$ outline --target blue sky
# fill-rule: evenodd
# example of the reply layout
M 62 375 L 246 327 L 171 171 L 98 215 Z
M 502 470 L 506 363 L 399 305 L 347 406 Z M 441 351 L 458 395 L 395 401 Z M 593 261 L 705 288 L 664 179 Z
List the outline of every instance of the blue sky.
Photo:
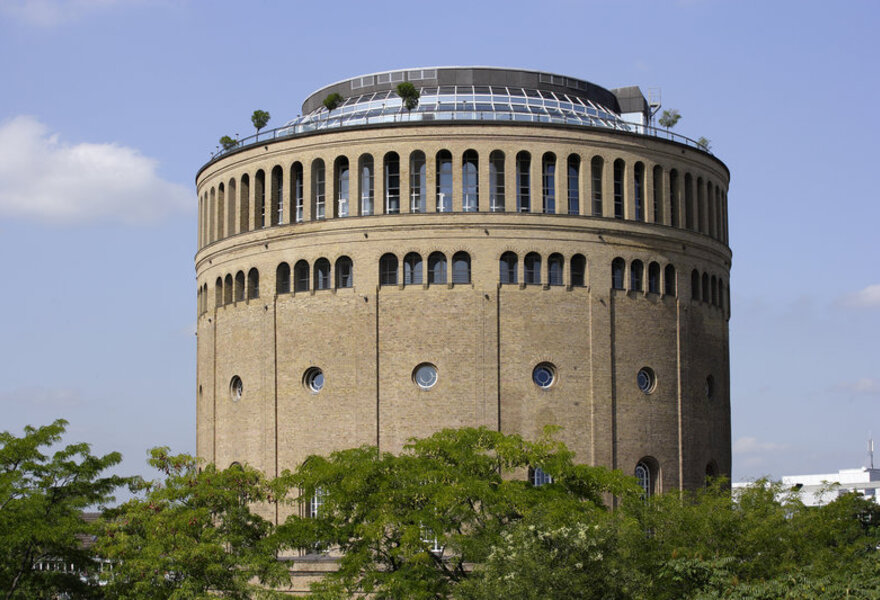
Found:
M 880 96 L 880 2 L 772 2 L 689 0 L 674 2 L 336 2 L 117 0 L 0 0 L 0 258 L 4 280 L 0 297 L 0 429 L 15 431 L 63 417 L 70 421 L 68 440 L 91 442 L 96 452 L 123 451 L 125 472 L 145 472 L 146 448 L 160 444 L 191 453 L 195 447 L 195 175 L 223 134 L 250 134 L 249 116 L 256 107 L 270 111 L 275 127 L 298 114 L 305 95 L 328 83 L 359 74 L 413 66 L 484 65 L 530 68 L 572 75 L 608 87 L 661 88 L 664 108 L 677 108 L 683 116 L 675 131 L 693 138 L 705 136 L 732 173 L 729 200 L 731 245 L 733 249 L 731 343 L 734 480 L 861 467 L 870 430 L 880 439 L 880 198 L 876 186 L 878 122 L 875 106 Z

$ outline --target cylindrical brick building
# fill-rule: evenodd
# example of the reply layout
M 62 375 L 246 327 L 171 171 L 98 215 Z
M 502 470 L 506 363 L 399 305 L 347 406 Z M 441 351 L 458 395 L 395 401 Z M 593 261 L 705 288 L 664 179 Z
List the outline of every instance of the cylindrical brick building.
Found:
M 196 175 L 199 199 L 197 419 L 198 455 L 221 466 L 244 461 L 271 475 L 294 468 L 309 455 L 368 443 L 395 452 L 412 436 L 423 437 L 443 427 L 484 426 L 535 438 L 548 423 L 564 427 L 558 435 L 583 463 L 610 466 L 638 476 L 648 492 L 701 486 L 707 474 L 730 475 L 730 395 L 728 341 L 730 253 L 727 228 L 728 169 L 701 144 L 650 126 L 651 108 L 637 87 L 608 90 L 582 80 L 542 72 L 480 67 L 438 67 L 367 75 L 333 84 L 312 94 L 303 104 L 303 116 L 218 154 Z M 405 80 L 421 92 L 418 106 L 408 111 L 395 90 Z M 323 101 L 335 93 L 341 97 L 330 111 Z

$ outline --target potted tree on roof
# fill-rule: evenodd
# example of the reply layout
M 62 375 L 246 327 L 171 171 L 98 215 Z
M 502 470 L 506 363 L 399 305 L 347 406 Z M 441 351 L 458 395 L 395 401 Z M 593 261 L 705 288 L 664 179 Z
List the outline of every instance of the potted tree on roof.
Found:
M 413 84 L 409 82 L 404 82 L 397 85 L 396 90 L 397 95 L 402 99 L 404 107 L 409 111 L 411 111 L 417 107 L 419 102 L 420 94 Z
M 258 139 L 259 131 L 266 126 L 270 119 L 270 113 L 266 111 L 257 109 L 253 113 L 251 119 L 252 123 L 256 129 L 257 135 L 257 141 Z

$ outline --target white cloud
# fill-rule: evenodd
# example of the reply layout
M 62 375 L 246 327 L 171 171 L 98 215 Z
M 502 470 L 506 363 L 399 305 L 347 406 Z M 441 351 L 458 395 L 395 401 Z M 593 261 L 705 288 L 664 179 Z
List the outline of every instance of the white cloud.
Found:
M 854 308 L 880 308 L 880 284 L 872 284 L 859 291 L 845 296 L 840 300 L 844 306 Z
M 868 378 L 862 378 L 854 382 L 843 383 L 839 387 L 847 391 L 857 394 L 876 395 L 880 395 L 880 381 Z
M 132 223 L 153 221 L 169 213 L 191 209 L 196 205 L 193 193 L 184 186 L 163 180 L 156 174 L 157 160 L 141 155 L 137 149 L 110 143 L 92 143 L 68 144 L 61 141 L 59 134 L 51 134 L 46 126 L 32 117 L 20 116 L 0 124 L 0 216 L 14 216 L 46 221 L 66 223 L 108 219 Z
M 51 410 L 64 410 L 78 407 L 83 404 L 83 398 L 78 390 L 66 388 L 53 388 L 37 386 L 14 389 L 0 394 L 0 406 L 6 405 L 10 407 L 15 406 L 27 406 L 38 407 Z
M 96 10 L 120 4 L 121 0 L 0 0 L 0 12 L 23 23 L 40 27 L 53 27 L 76 20 L 85 14 Z
M 783 444 L 779 444 L 772 442 L 763 442 L 754 437 L 743 437 L 736 440 L 733 444 L 733 452 L 736 454 L 754 454 L 784 450 L 787 446 Z

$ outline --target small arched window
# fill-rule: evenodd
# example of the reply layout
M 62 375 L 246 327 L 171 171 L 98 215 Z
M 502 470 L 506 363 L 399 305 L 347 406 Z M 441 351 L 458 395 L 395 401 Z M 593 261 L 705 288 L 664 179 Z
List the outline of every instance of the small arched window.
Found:
M 691 296 L 692 300 L 700 300 L 700 276 L 698 270 L 694 269 L 691 275 L 691 288 L 692 294 Z
M 233 282 L 233 278 L 231 274 L 227 274 L 224 281 L 224 285 L 223 304 L 231 304 L 233 301 L 233 290 L 234 286 Z
M 373 158 L 370 154 L 365 154 L 360 157 L 359 162 L 360 203 L 360 215 L 365 216 L 372 215 L 374 210 L 374 163 Z
M 303 222 L 304 215 L 303 172 L 303 166 L 299 161 L 293 163 L 290 170 L 291 174 L 291 189 L 294 220 L 297 224 Z
M 399 155 L 395 152 L 388 152 L 384 158 L 385 209 L 385 214 L 398 214 L 400 211 L 400 164 Z
M 417 253 L 408 253 L 404 258 L 404 285 L 417 285 L 423 283 L 423 268 L 422 257 Z
M 714 306 L 718 306 L 717 282 L 717 278 L 713 275 L 711 278 L 711 282 L 710 286 L 711 290 L 711 304 Z
M 635 291 L 643 291 L 643 283 L 644 269 L 643 264 L 640 260 L 636 260 L 631 263 L 631 277 L 630 290 Z
M 561 254 L 557 253 L 553 253 L 548 258 L 548 283 L 552 286 L 563 286 L 563 276 L 564 260 Z
M 625 164 L 622 159 L 616 159 L 613 164 L 613 194 L 614 218 L 619 219 L 624 219 L 624 176 Z
M 322 220 L 326 218 L 326 194 L 325 167 L 323 159 L 315 159 L 312 163 L 312 220 Z
M 718 282 L 718 306 L 723 309 L 725 307 L 724 298 L 724 285 L 723 281 L 719 277 Z
M 223 303 L 223 279 L 220 277 L 218 277 L 215 282 L 215 307 L 220 307 Z
M 269 215 L 269 221 L 271 225 L 277 225 L 283 223 L 284 216 L 283 215 L 284 206 L 283 197 L 283 170 L 281 166 L 276 165 L 271 172 L 270 210 Z
M 676 296 L 676 273 L 673 265 L 670 264 L 665 267 L 664 274 L 664 294 L 671 296 Z
M 634 176 L 633 180 L 634 186 L 634 219 L 640 221 L 644 221 L 644 178 L 645 172 L 643 163 L 637 162 L 634 166 L 633 172 Z
M 571 285 L 574 287 L 580 287 L 585 285 L 586 261 L 585 257 L 581 254 L 575 254 L 571 259 L 570 263 L 571 273 Z
M 227 224 L 226 229 L 227 235 L 233 235 L 235 232 L 235 208 L 236 186 L 236 180 L 233 178 L 228 181 L 227 208 L 226 212 L 227 216 Z
M 642 490 L 642 499 L 648 499 L 656 493 L 658 469 L 654 459 L 644 458 L 636 464 L 634 473 L 638 483 Z
M 235 276 L 234 291 L 234 298 L 236 302 L 244 301 L 246 295 L 245 276 L 243 271 L 239 271 Z
M 491 151 L 489 159 L 489 188 L 490 212 L 503 212 L 505 207 L 505 177 L 504 173 L 505 167 L 505 156 L 503 152 L 499 150 Z
M 518 283 L 518 258 L 516 254 L 512 252 L 506 252 L 502 254 L 499 262 L 500 272 L 500 283 L 505 284 L 514 284 Z
M 684 187 L 685 199 L 684 203 L 685 225 L 685 229 L 694 230 L 694 211 L 693 177 L 690 173 L 686 173 L 684 179 Z
M 537 285 L 541 283 L 541 259 L 540 255 L 534 252 L 526 254 L 524 261 L 524 283 L 528 285 Z
M 453 187 L 452 156 L 448 150 L 440 150 L 436 155 L 436 212 L 452 212 L 452 191 Z
M 241 176 L 241 184 L 239 192 L 239 232 L 244 232 L 249 230 L 249 218 L 250 210 L 249 206 L 250 190 L 250 180 L 249 175 L 246 173 Z
M 381 256 L 379 263 L 379 275 L 380 285 L 397 285 L 398 279 L 398 258 L 393 254 L 389 253 Z
M 579 192 L 580 188 L 579 178 L 580 162 L 580 157 L 575 154 L 570 154 L 567 160 L 567 179 L 568 201 L 568 215 L 579 215 L 580 196 Z
M 660 269 L 659 264 L 655 262 L 650 262 L 648 269 L 648 293 L 660 294 Z
M 259 273 L 256 268 L 252 268 L 248 273 L 248 286 L 247 295 L 248 299 L 254 299 L 259 298 Z
M 530 168 L 531 158 L 529 152 L 525 151 L 520 151 L 516 156 L 516 188 L 517 212 L 530 212 Z
M 255 174 L 255 217 L 256 219 L 255 228 L 259 229 L 266 227 L 268 223 L 266 219 L 265 184 L 265 172 L 261 169 Z
M 345 217 L 349 216 L 350 185 L 349 168 L 349 162 L 346 156 L 341 156 L 336 159 L 334 167 L 336 184 L 335 189 L 336 200 L 335 213 L 336 217 Z
M 703 302 L 709 303 L 711 296 L 711 292 L 709 288 L 709 278 L 708 274 L 704 272 L 702 275 L 701 288 L 702 286 L 702 298 Z
M 217 239 L 224 239 L 225 213 L 225 188 L 224 183 L 221 182 L 218 187 L 217 206 Z
M 343 256 L 338 258 L 335 265 L 336 288 L 349 288 L 353 287 L 353 264 L 351 259 L 347 256 Z
M 474 150 L 469 150 L 464 153 L 462 163 L 462 210 L 465 212 L 477 212 L 479 209 L 479 197 L 478 166 L 479 162 L 478 153 Z
M 553 476 L 547 473 L 540 467 L 529 468 L 529 478 L 530 482 L 534 487 L 538 487 L 553 483 Z
M 714 460 L 711 460 L 707 463 L 705 471 L 706 481 L 706 485 L 708 486 L 717 478 L 719 474 L 719 470 L 717 464 Z
M 546 152 L 542 158 L 542 192 L 543 212 L 546 214 L 556 214 L 556 209 L 555 181 L 556 177 L 556 158 L 555 154 L 551 152 Z
M 452 284 L 466 284 L 471 282 L 471 265 L 469 253 L 461 251 L 454 254 L 452 261 Z
M 294 292 L 304 292 L 310 290 L 310 266 L 308 262 L 304 260 L 298 260 L 294 267 Z
M 445 284 L 447 281 L 447 263 L 445 255 L 440 252 L 434 252 L 429 256 L 428 263 L 428 284 Z
M 276 294 L 278 295 L 288 293 L 290 292 L 291 281 L 290 276 L 291 275 L 290 266 L 285 262 L 281 262 L 276 269 Z
M 330 272 L 330 262 L 325 258 L 320 258 L 315 262 L 314 269 L 314 286 L 315 290 L 323 290 L 330 289 L 331 285 Z
M 669 195 L 670 217 L 670 224 L 674 227 L 680 227 L 679 207 L 678 176 L 677 170 L 672 169 L 669 174 Z
M 653 169 L 653 223 L 663 223 L 663 218 L 662 196 L 663 192 L 663 170 L 660 165 L 656 165 Z
M 592 198 L 592 216 L 602 217 L 603 212 L 602 179 L 604 161 L 600 156 L 594 156 L 591 161 L 591 176 Z
M 420 151 L 413 151 L 410 156 L 410 212 L 415 213 L 423 213 L 427 211 L 427 195 L 426 158 L 424 152 Z
M 612 289 L 623 290 L 624 288 L 624 279 L 625 263 L 623 259 L 617 256 L 612 262 Z

